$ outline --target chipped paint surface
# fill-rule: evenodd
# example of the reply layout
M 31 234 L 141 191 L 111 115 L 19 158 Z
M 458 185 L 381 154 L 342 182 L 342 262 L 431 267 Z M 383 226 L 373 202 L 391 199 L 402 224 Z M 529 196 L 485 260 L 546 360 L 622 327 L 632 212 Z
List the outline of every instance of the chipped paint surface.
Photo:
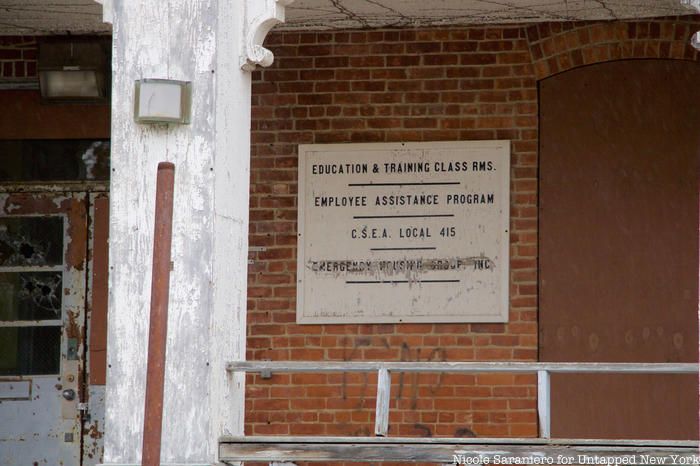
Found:
M 245 45 L 241 60 L 241 68 L 247 71 L 254 71 L 257 65 L 264 66 L 268 66 L 272 64 L 274 57 L 271 51 L 263 47 L 263 42 L 266 36 L 275 25 L 284 23 L 285 17 L 285 7 L 295 0 L 260 0 L 249 5 L 255 7 L 251 10 L 246 11 L 247 19 L 246 17 Z
M 274 5 L 276 1 L 222 2 L 207 0 L 195 2 L 163 1 L 156 10 L 148 0 L 114 3 L 112 134 L 113 157 L 110 202 L 110 280 L 105 441 L 105 464 L 139 463 L 141 448 L 150 290 L 156 165 L 165 160 L 175 164 L 175 184 L 170 299 L 164 405 L 162 463 L 215 463 L 220 435 L 243 432 L 243 378 L 230 376 L 224 369 L 226 361 L 242 359 L 245 353 L 245 327 L 248 218 L 251 77 L 240 69 L 246 11 L 267 14 L 259 6 Z M 166 78 L 193 81 L 192 124 L 184 126 L 135 125 L 132 116 L 133 80 L 143 78 Z
M 107 246 L 108 211 L 107 213 L 108 198 L 103 194 L 91 194 L 89 199 L 91 224 L 88 248 L 89 254 L 88 271 L 88 288 L 87 343 L 88 347 L 86 364 L 89 374 L 85 382 L 87 386 L 87 411 L 83 417 L 82 466 L 93 466 L 102 463 L 104 450 L 104 426 L 105 410 L 104 361 L 97 361 L 103 358 L 106 350 L 106 304 L 108 264 L 106 262 Z
M 71 466 L 77 465 L 79 457 L 79 438 L 77 443 L 64 441 L 64 433 L 77 433 L 73 421 L 60 419 L 60 401 L 57 397 L 60 393 L 56 386 L 60 381 L 59 376 L 32 376 L 32 385 L 31 400 L 1 400 L 0 406 L 0 463 L 4 466 L 26 466 L 34 463 Z
M 100 464 L 103 459 L 104 416 L 105 402 L 105 386 L 92 385 L 89 389 L 88 408 L 88 415 L 83 424 L 83 461 L 82 466 L 94 466 Z
M 110 199 L 110 278 L 105 463 L 136 463 L 140 459 L 150 286 L 156 165 L 161 161 L 172 161 L 176 167 L 176 179 L 171 288 L 165 398 L 162 462 L 171 462 L 177 453 L 189 458 L 204 456 L 207 449 L 207 416 L 202 416 L 202 398 L 196 394 L 208 392 L 206 336 L 208 324 L 207 309 L 211 307 L 207 297 L 211 274 L 211 193 L 204 188 L 211 183 L 211 123 L 202 117 L 212 102 L 213 47 L 208 46 L 212 32 L 211 1 L 185 5 L 181 2 L 161 2 L 160 8 L 152 8 L 151 1 L 119 2 L 114 5 L 114 96 L 132 96 L 134 80 L 142 78 L 169 78 L 193 81 L 192 125 L 177 127 L 137 125 L 132 120 L 132 102 L 130 98 L 113 98 L 112 137 L 114 152 L 121 155 L 113 159 L 112 188 Z M 181 47 L 179 40 L 193 46 Z M 205 73 L 195 73 L 196 69 L 209 70 Z
M 639 18 L 693 14 L 692 10 L 683 7 L 680 0 L 550 0 L 412 0 L 298 0 L 288 8 L 286 23 L 282 28 L 294 30 L 384 27 L 423 27 L 453 25 L 546 21 L 605 20 Z M 110 26 L 102 21 L 113 22 L 115 9 L 112 0 L 0 0 L 0 6 L 6 9 L 0 29 L 0 34 L 64 34 L 66 30 L 75 33 L 110 33 Z M 261 4 L 270 0 L 256 0 Z
M 84 340 L 85 271 L 87 223 L 84 194 L 0 194 L 0 217 L 35 217 L 56 216 L 63 219 L 63 231 L 62 260 L 57 267 L 62 268 L 62 290 L 46 291 L 44 297 L 61 297 L 62 303 L 58 320 L 62 319 L 62 334 L 60 352 L 60 373 L 55 375 L 27 375 L 17 378 L 0 378 L 0 380 L 25 380 L 31 382 L 30 397 L 3 400 L 0 405 L 0 464 L 10 466 L 32 464 L 52 464 L 70 466 L 79 465 L 80 449 L 80 430 L 81 416 L 78 407 L 81 395 L 82 366 L 78 356 L 83 354 Z M 62 395 L 63 390 L 73 390 L 76 394 L 75 400 L 67 400 Z M 25 266 L 21 270 L 32 270 L 33 265 Z

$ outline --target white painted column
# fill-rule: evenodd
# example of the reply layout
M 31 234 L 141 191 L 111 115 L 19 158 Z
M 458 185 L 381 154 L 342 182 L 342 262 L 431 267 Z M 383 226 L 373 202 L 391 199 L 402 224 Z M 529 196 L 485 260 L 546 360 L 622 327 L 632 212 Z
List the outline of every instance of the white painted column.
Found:
M 217 460 L 217 437 L 243 433 L 244 401 L 244 378 L 233 380 L 224 369 L 226 361 L 245 359 L 251 80 L 249 70 L 257 63 L 269 65 L 273 56 L 260 45 L 272 25 L 283 20 L 284 6 L 292 0 L 98 0 L 104 7 L 105 18 L 113 23 L 112 158 L 110 217 L 110 278 L 107 380 L 104 465 L 140 464 L 145 388 L 156 167 L 159 161 L 173 161 L 176 171 L 171 282 L 161 462 L 165 464 L 214 464 Z M 193 97 L 191 125 L 147 126 L 133 121 L 134 81 L 143 78 L 163 78 L 191 81 Z

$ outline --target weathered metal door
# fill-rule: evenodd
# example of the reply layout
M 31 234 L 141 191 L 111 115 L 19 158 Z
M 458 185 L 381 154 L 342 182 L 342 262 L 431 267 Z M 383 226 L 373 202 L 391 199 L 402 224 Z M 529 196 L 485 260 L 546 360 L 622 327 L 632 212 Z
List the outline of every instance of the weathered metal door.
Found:
M 80 464 L 81 446 L 81 415 L 84 381 L 87 226 L 86 197 L 84 193 L 0 194 L 0 465 L 10 466 L 51 465 L 76 466 Z

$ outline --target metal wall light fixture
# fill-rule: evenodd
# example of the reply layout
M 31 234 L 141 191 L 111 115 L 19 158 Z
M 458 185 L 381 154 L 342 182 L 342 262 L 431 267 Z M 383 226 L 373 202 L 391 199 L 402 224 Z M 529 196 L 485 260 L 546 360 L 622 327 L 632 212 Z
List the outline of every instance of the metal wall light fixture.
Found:
M 108 95 L 109 61 L 109 44 L 105 39 L 86 37 L 72 37 L 70 38 L 51 38 L 40 41 L 39 46 L 38 67 L 41 96 L 43 101 L 68 102 L 96 102 L 105 101 Z
M 190 124 L 192 91 L 191 82 L 162 79 L 143 79 L 135 82 L 134 118 L 137 123 L 155 123 Z

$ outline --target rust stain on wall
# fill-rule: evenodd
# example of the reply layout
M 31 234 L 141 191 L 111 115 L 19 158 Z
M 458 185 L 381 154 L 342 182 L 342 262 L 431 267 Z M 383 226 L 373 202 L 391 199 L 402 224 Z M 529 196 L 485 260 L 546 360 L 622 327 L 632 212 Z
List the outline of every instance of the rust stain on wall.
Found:
M 83 446 L 84 450 L 84 455 L 91 459 L 96 457 L 100 457 L 102 453 L 100 442 L 97 441 L 103 438 L 104 433 L 99 425 L 99 421 L 95 420 L 85 425 L 83 430 L 84 444 Z
M 65 333 L 67 338 L 73 338 L 77 339 L 81 342 L 82 334 L 82 329 L 80 324 L 76 321 L 76 317 L 75 312 L 71 311 L 67 312 L 68 321 L 65 327 Z

